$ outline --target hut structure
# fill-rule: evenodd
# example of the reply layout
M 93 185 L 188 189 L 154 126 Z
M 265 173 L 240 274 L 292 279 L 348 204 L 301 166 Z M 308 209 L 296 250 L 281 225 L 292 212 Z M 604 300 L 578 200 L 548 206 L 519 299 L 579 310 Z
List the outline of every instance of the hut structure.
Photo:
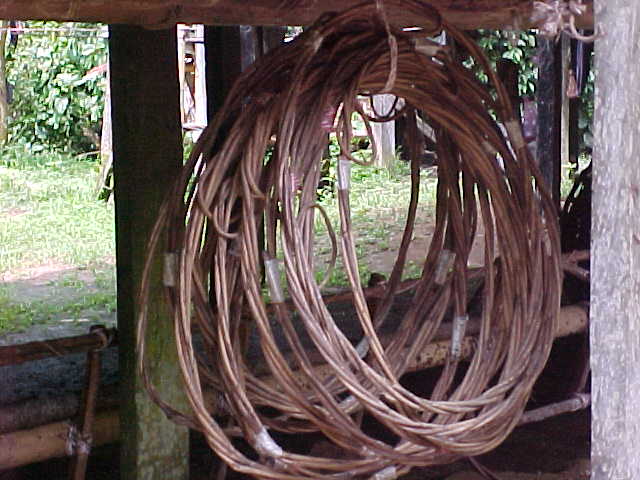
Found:
M 136 371 L 136 292 L 141 278 L 147 240 L 166 189 L 181 168 L 182 149 L 175 25 L 180 22 L 205 24 L 209 110 L 216 112 L 223 96 L 242 67 L 241 41 L 244 25 L 268 26 L 309 24 L 324 12 L 339 10 L 357 2 L 350 0 L 311 1 L 247 0 L 4 0 L 0 4 L 0 18 L 98 22 L 109 23 L 117 237 L 118 321 L 122 394 L 120 405 L 121 478 L 132 479 L 188 479 L 188 429 L 170 421 L 146 395 Z M 430 0 L 450 24 L 466 29 L 523 29 L 533 26 L 535 5 L 586 7 L 575 19 L 580 28 L 597 27 L 596 58 L 597 73 L 593 183 L 591 319 L 592 412 L 592 479 L 640 479 L 640 457 L 635 453 L 640 434 L 640 369 L 636 368 L 640 352 L 640 242 L 640 127 L 640 69 L 637 64 L 640 41 L 640 3 L 635 0 L 564 1 L 560 0 Z M 149 314 L 153 319 L 146 344 L 153 361 L 150 372 L 163 397 L 176 405 L 185 404 L 176 354 L 173 347 L 174 333 L 159 293 L 153 294 Z M 417 20 L 401 9 L 387 12 L 392 25 L 414 26 Z M 162 289 L 160 267 L 152 275 L 156 293 Z M 94 438 L 113 434 L 97 428 Z

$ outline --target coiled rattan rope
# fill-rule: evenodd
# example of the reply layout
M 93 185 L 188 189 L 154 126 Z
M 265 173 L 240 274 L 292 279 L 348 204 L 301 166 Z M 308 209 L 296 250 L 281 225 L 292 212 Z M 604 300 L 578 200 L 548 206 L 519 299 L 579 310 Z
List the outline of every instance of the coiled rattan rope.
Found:
M 553 339 L 559 307 L 560 275 L 556 212 L 523 141 L 505 91 L 476 45 L 455 29 L 442 23 L 436 11 L 417 1 L 366 3 L 343 13 L 323 17 L 297 40 L 272 52 L 241 76 L 212 124 L 205 131 L 162 208 L 152 238 L 143 281 L 139 330 L 140 368 L 152 396 L 171 417 L 203 432 L 212 449 L 235 470 L 267 479 L 395 478 L 413 467 L 449 462 L 461 456 L 475 456 L 496 447 L 517 424 L 534 382 L 545 363 Z M 359 277 L 349 206 L 349 162 L 361 161 L 349 154 L 354 111 L 370 122 L 405 115 L 414 140 L 418 139 L 414 113 L 418 109 L 437 134 L 438 173 L 436 226 L 410 308 L 389 340 L 378 336 L 399 286 L 416 213 L 420 178 L 416 145 L 412 146 L 412 195 L 398 256 L 384 293 L 371 315 Z M 353 294 L 353 301 L 364 336 L 358 344 L 352 344 L 331 317 L 314 274 L 314 218 L 321 210 L 316 201 L 320 162 L 334 118 L 342 153 L 338 182 L 340 220 L 339 250 Z M 160 399 L 146 374 L 144 336 L 150 272 L 161 243 L 165 248 L 165 286 L 174 321 L 183 380 L 193 413 L 177 412 Z M 399 379 L 446 319 L 453 320 L 455 333 L 449 358 L 429 398 L 416 395 L 402 386 Z M 474 354 L 464 370 L 458 350 L 467 316 L 467 260 L 480 221 L 485 233 L 481 327 Z M 385 23 L 384 8 L 408 8 L 445 31 L 488 75 L 492 89 L 488 89 L 443 46 L 419 38 L 436 32 L 401 32 Z M 341 458 L 321 458 L 282 449 L 275 433 L 319 432 L 346 452 Z M 385 118 L 367 118 L 356 98 L 386 91 L 404 100 L 402 111 L 376 112 Z M 329 376 L 318 376 L 300 335 L 302 329 L 331 371 Z M 257 331 L 262 358 L 262 375 L 246 356 L 248 331 Z M 390 433 L 385 438 L 362 431 L 362 411 L 376 419 Z M 271 304 L 263 298 L 261 258 L 265 261 Z M 202 334 L 205 349 L 195 351 L 193 331 Z M 283 354 L 276 335 L 284 336 L 291 354 Z M 240 449 L 232 439 L 242 434 L 249 447 Z M 291 300 L 285 303 L 280 284 L 283 276 Z M 205 388 L 219 392 L 218 399 L 206 401 Z M 264 224 L 266 252 L 261 251 L 259 238 Z M 492 114 L 506 127 L 505 137 Z M 219 420 L 221 404 L 228 420 Z M 281 255 L 282 277 L 275 255 Z M 265 156 L 275 138 L 271 156 Z

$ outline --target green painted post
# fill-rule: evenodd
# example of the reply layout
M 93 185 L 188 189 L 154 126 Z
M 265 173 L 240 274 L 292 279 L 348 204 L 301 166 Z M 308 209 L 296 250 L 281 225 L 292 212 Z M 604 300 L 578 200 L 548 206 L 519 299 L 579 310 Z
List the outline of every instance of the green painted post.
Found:
M 182 147 L 177 69 L 176 29 L 160 30 L 146 30 L 139 27 L 116 25 L 110 27 L 110 54 L 116 223 L 117 274 L 121 393 L 120 421 L 121 429 L 121 478 L 129 480 L 166 479 L 179 480 L 188 478 L 188 430 L 169 421 L 148 397 L 136 372 L 135 329 L 138 306 L 136 301 L 146 252 L 147 239 L 166 191 L 182 165 Z M 160 260 L 153 271 L 149 316 L 150 328 L 146 339 L 151 362 L 151 376 L 163 398 L 173 405 L 184 406 L 186 402 L 182 389 L 172 326 L 162 299 Z

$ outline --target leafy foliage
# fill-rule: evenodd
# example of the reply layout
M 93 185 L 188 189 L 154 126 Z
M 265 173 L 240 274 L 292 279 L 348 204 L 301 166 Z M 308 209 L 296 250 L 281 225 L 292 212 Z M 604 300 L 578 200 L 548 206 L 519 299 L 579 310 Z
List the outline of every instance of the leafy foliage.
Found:
M 97 30 L 96 25 L 47 22 L 27 22 L 27 33 L 21 34 L 15 48 L 10 48 L 8 52 L 7 73 L 9 83 L 13 86 L 13 100 L 10 106 L 11 116 L 9 123 L 9 142 L 24 144 L 32 153 L 52 148 L 61 151 L 80 152 L 95 149 L 95 133 L 99 131 L 102 113 L 105 84 L 104 75 L 86 75 L 90 69 L 106 62 L 107 54 L 107 41 L 95 33 L 83 31 L 75 33 L 79 27 L 92 27 Z M 46 29 L 68 29 L 68 32 L 57 32 L 47 33 Z M 33 33 L 29 33 L 29 29 L 34 29 Z
M 492 63 L 494 68 L 496 61 L 502 58 L 509 59 L 518 65 L 519 71 L 518 81 L 519 85 L 519 92 L 521 96 L 532 96 L 535 92 L 537 73 L 537 68 L 533 61 L 536 51 L 536 40 L 535 33 L 528 31 L 517 32 L 509 31 L 501 31 L 479 30 L 478 44 L 482 47 Z
M 504 58 L 511 60 L 518 65 L 518 80 L 519 94 L 523 97 L 531 97 L 535 95 L 538 71 L 535 61 L 536 51 L 536 36 L 534 31 L 526 31 L 518 32 L 508 31 L 478 30 L 477 42 L 482 47 L 494 66 L 499 59 Z M 592 68 L 582 91 L 579 113 L 578 135 L 580 136 L 579 145 L 579 153 L 589 155 L 592 145 L 593 96 L 594 92 L 594 74 Z M 487 81 L 486 77 L 480 79 Z

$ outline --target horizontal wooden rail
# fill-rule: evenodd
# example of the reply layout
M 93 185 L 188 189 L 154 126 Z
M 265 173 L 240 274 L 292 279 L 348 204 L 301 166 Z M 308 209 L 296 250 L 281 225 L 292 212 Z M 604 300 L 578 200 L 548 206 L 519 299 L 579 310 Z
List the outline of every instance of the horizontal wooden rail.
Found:
M 185 0 L 179 1 L 151 0 L 4 0 L 0 4 L 0 18 L 22 20 L 45 20 L 95 22 L 151 26 L 158 28 L 171 26 L 177 23 L 201 23 L 215 25 L 308 25 L 324 13 L 343 10 L 359 4 L 362 0 L 327 0 L 320 2 L 313 0 L 294 0 L 287 2 L 279 0 L 221 0 L 213 1 Z M 428 3 L 439 9 L 446 20 L 456 27 L 469 30 L 482 28 L 499 29 L 526 29 L 532 27 L 532 13 L 534 2 L 530 0 L 491 0 L 475 1 L 428 0 Z M 420 19 L 411 13 L 402 9 L 390 9 L 388 16 L 390 22 L 398 26 L 422 26 Z M 575 19 L 579 28 L 593 29 L 593 12 L 591 0 L 585 0 L 587 11 Z

